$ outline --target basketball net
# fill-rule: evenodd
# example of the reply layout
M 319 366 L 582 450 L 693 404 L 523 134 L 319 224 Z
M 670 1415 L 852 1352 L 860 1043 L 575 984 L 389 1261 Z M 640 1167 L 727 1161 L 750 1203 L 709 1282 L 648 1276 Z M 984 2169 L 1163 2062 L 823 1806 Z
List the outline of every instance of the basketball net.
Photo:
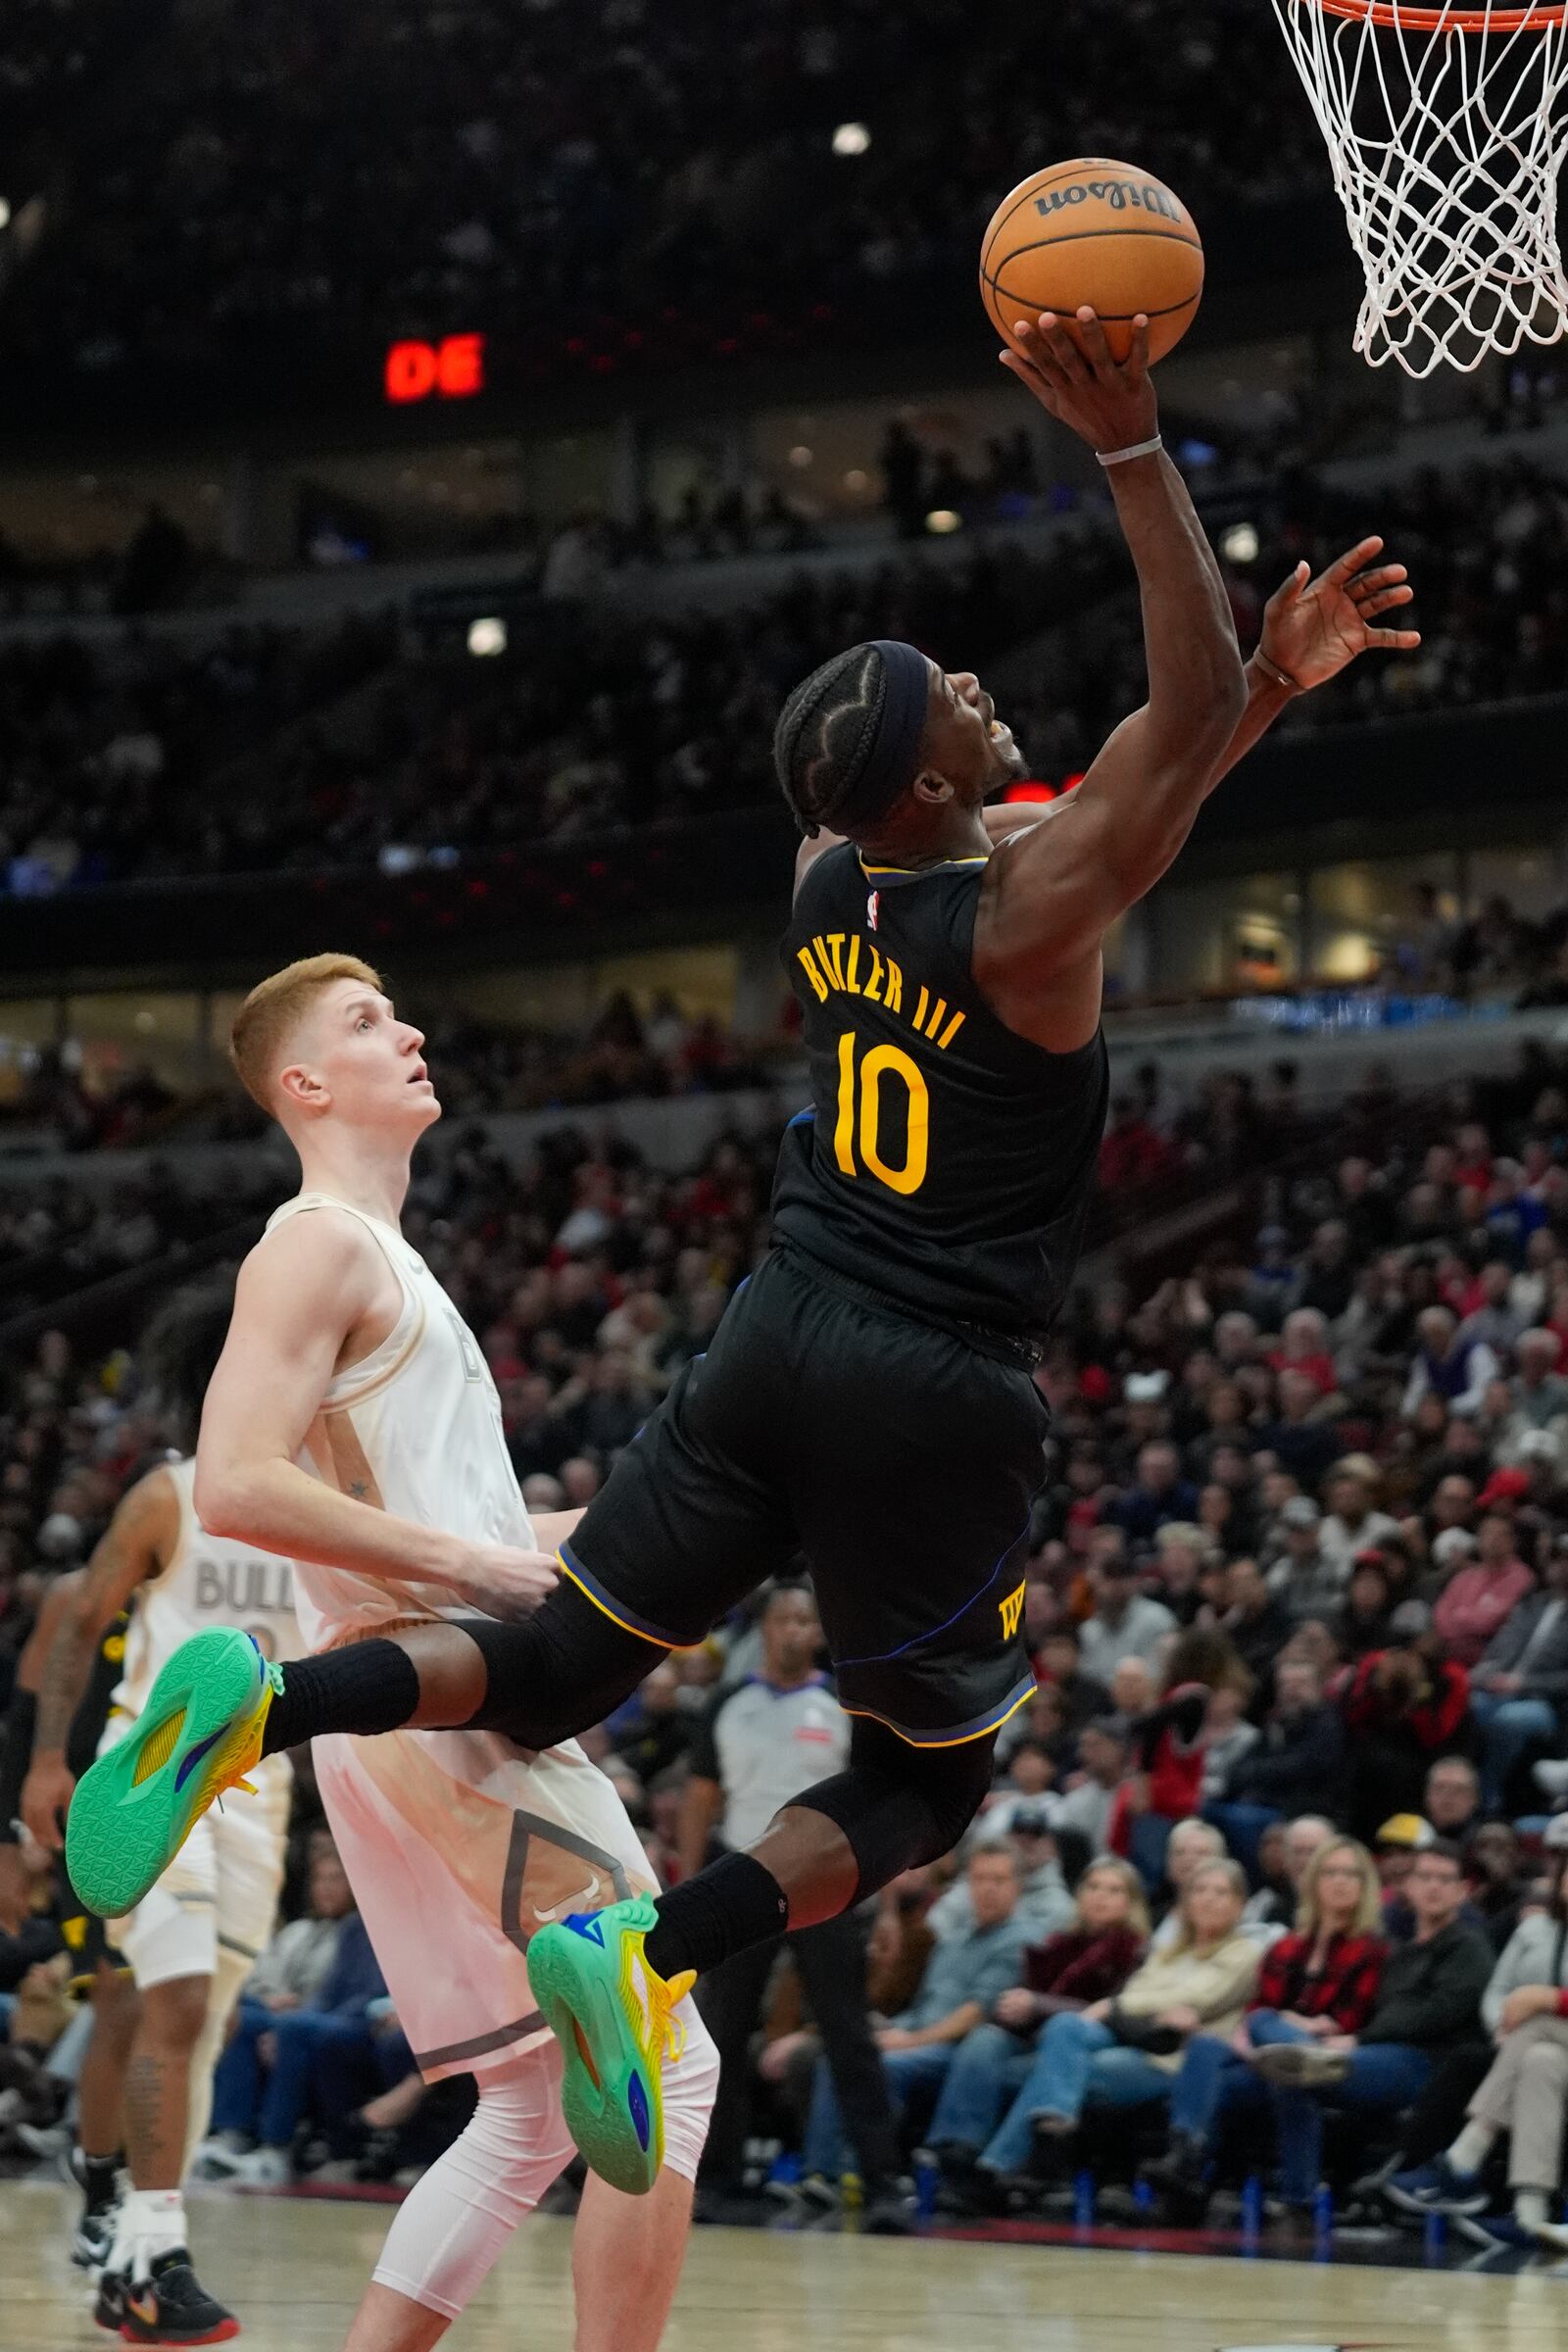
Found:
M 1568 147 L 1568 112 L 1558 105 L 1568 72 L 1565 6 L 1413 4 L 1413 0 L 1271 0 L 1330 150 L 1334 179 L 1367 281 L 1353 345 L 1373 367 L 1394 360 L 1414 377 L 1428 376 L 1441 365 L 1473 370 L 1491 351 L 1514 353 L 1525 339 L 1547 345 L 1568 333 L 1568 286 L 1556 233 L 1556 183 Z

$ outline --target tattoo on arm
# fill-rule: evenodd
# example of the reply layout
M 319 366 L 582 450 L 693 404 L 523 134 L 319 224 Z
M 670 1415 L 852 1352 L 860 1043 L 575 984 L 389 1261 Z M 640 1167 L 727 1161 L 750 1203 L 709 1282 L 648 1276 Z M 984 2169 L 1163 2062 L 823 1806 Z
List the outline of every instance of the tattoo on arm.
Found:
M 35 1751 L 64 1750 L 76 1706 L 80 1703 L 89 1669 L 92 1640 L 74 1616 L 61 1627 L 45 1660 L 38 1693 L 34 1741 Z

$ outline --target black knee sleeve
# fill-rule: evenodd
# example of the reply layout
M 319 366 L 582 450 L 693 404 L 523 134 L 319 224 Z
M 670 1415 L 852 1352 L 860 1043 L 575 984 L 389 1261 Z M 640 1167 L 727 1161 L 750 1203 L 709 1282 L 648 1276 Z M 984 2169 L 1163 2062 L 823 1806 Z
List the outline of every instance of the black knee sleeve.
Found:
M 533 1750 L 556 1745 L 596 1725 L 622 1704 L 667 1652 L 616 1625 L 564 1577 L 537 1612 L 521 1624 L 505 1624 L 482 1618 L 463 1619 L 462 1630 L 474 1641 L 486 1661 L 487 1687 L 484 1701 L 469 1720 L 471 1728 L 493 1729 Z
M 938 1749 L 917 1749 L 864 1717 L 855 1724 L 849 1770 L 792 1799 L 795 1805 L 823 1812 L 841 1831 L 855 1853 L 859 1873 L 856 1900 L 874 1893 L 905 1870 L 938 1859 L 958 1841 L 991 1787 L 993 1739 Z

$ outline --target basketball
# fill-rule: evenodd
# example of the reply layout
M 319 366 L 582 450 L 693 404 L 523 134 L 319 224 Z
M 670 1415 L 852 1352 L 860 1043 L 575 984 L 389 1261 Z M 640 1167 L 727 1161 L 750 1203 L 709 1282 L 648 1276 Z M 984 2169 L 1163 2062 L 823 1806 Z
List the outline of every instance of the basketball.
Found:
M 994 213 L 981 247 L 981 296 L 994 326 L 1009 344 L 1020 317 L 1032 321 L 1045 310 L 1070 318 L 1084 304 L 1094 307 L 1103 324 L 1111 351 L 1119 361 L 1129 351 L 1133 318 L 1142 311 L 1150 320 L 1150 359 L 1158 360 L 1178 343 L 1196 316 L 1205 270 L 1201 242 L 1190 213 L 1169 188 L 1132 166 L 1102 158 L 1086 158 L 1043 168 L 1016 185 Z

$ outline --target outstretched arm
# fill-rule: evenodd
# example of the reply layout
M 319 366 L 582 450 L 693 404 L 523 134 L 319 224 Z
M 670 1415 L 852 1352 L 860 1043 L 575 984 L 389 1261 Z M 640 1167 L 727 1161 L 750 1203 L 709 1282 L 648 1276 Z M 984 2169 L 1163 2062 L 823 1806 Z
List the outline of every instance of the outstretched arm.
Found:
M 1223 581 L 1182 478 L 1161 449 L 1106 467 L 1117 514 L 1138 572 L 1149 681 L 1148 703 L 1117 729 L 1089 770 L 1061 823 L 1032 827 L 991 858 L 974 937 L 976 977 L 1004 1019 L 1051 1046 L 1085 1042 L 1099 1018 L 1100 945 L 1110 924 L 1165 872 L 1185 840 L 1245 711 L 1246 686 Z M 1048 409 L 1102 456 L 1148 443 L 1157 436 L 1157 408 L 1147 370 L 1148 321 L 1137 322 L 1130 358 L 1118 366 L 1092 312 L 1084 310 L 1072 329 L 1050 314 L 1019 333 L 1027 356 L 1007 351 L 1003 360 Z M 1067 1003 L 1051 1001 L 1057 983 L 1066 983 Z
M 1373 625 L 1383 613 L 1409 604 L 1414 594 L 1402 564 L 1377 564 L 1385 542 L 1373 534 L 1347 551 L 1313 581 L 1305 561 L 1300 563 L 1267 604 L 1258 648 L 1246 668 L 1249 701 L 1215 774 L 1215 782 L 1231 771 L 1267 730 L 1291 700 L 1327 682 L 1366 650 L 1414 651 L 1422 642 L 1416 630 Z

